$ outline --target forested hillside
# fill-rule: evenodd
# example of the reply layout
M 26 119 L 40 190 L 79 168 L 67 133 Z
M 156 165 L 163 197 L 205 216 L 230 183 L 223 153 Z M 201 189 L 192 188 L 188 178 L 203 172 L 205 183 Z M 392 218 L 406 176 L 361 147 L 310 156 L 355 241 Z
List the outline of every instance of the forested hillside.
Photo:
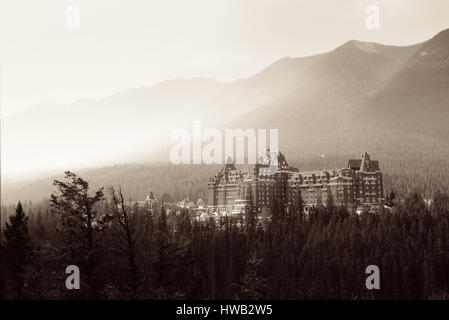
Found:
M 16 205 L 14 214 L 7 220 L 1 251 L 2 256 L 0 296 L 7 299 L 346 299 L 448 299 L 449 291 L 449 195 L 437 193 L 431 206 L 427 207 L 419 194 L 415 193 L 392 203 L 394 209 L 375 213 L 349 214 L 345 209 L 332 206 L 315 208 L 307 217 L 300 211 L 274 211 L 271 219 L 264 218 L 258 222 L 250 214 L 242 220 L 223 220 L 205 223 L 193 222 L 185 211 L 180 214 L 161 214 L 161 210 L 135 206 L 125 201 L 127 196 L 116 189 L 114 194 L 94 188 L 87 193 L 89 186 L 74 175 L 72 182 L 56 183 L 51 200 L 38 205 Z M 81 270 L 81 290 L 65 290 L 64 270 L 68 264 L 77 264 Z M 366 272 L 367 265 L 378 265 L 381 281 L 379 290 L 367 290 L 365 286 Z M 67 203 L 72 203 L 72 211 L 65 210 Z M 92 210 L 82 211 L 87 202 Z M 109 200 L 102 200 L 107 193 Z
M 222 165 L 175 165 L 167 163 L 159 163 L 157 164 L 125 164 L 100 168 L 84 169 L 76 172 L 87 179 L 94 186 L 113 186 L 121 185 L 126 192 L 127 197 L 134 200 L 143 200 L 151 190 L 159 198 L 164 194 L 169 194 L 174 200 L 181 200 L 188 197 L 191 201 L 200 198 L 207 201 L 207 184 L 209 179 L 221 169 Z M 400 196 L 406 196 L 409 192 L 417 191 L 426 198 L 431 198 L 437 190 L 444 191 L 449 191 L 449 159 L 446 155 L 449 151 L 436 148 L 429 153 L 415 149 L 412 144 L 407 144 L 403 142 L 397 149 L 397 153 L 385 152 L 380 155 L 367 150 L 373 159 L 378 160 L 384 175 L 384 187 L 387 194 L 393 190 Z M 62 174 L 28 181 L 11 183 L 2 185 L 2 205 L 4 206 L 22 200 L 25 204 L 29 201 L 40 202 L 51 193 L 53 179 L 62 177 Z M 323 169 L 324 162 L 318 155 L 313 159 L 308 160 L 296 157 L 291 154 L 285 154 L 288 162 L 303 171 Z M 358 158 L 363 150 L 359 153 L 342 153 L 338 156 L 326 155 L 325 164 L 326 168 L 346 168 L 348 158 Z

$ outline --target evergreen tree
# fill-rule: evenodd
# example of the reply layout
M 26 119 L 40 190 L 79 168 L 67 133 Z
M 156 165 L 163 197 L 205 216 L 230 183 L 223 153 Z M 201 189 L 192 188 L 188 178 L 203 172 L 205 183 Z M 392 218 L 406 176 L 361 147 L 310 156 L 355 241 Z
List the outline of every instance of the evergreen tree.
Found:
M 248 299 L 255 300 L 266 299 L 268 296 L 268 290 L 267 279 L 263 278 L 260 274 L 260 270 L 263 259 L 257 257 L 256 253 L 252 253 L 248 259 L 247 264 L 246 271 L 241 280 L 241 284 L 239 298 L 242 299 Z
M 65 177 L 69 182 L 54 180 L 54 184 L 59 191 L 59 195 L 51 194 L 50 204 L 60 215 L 60 219 L 59 230 L 62 236 L 61 241 L 62 242 L 61 253 L 66 263 L 70 265 L 77 265 L 86 275 L 86 280 L 83 287 L 87 287 L 86 293 L 88 298 L 95 298 L 100 289 L 95 277 L 95 270 L 100 262 L 99 251 L 100 234 L 105 221 L 98 216 L 94 206 L 103 199 L 103 188 L 98 189 L 91 197 L 88 182 L 77 176 L 77 175 L 66 170 Z
M 302 217 L 304 213 L 304 203 L 302 197 L 301 191 L 298 191 L 296 194 L 296 205 L 299 216 Z
M 5 260 L 4 253 L 5 249 L 4 248 L 1 233 L 2 235 L 1 227 L 0 230 L 0 300 L 2 300 L 6 298 L 6 290 L 5 283 L 6 277 L 4 265 Z
M 157 229 L 154 235 L 153 242 L 154 253 L 152 259 L 152 266 L 155 273 L 155 297 L 158 299 L 167 299 L 171 297 L 170 276 L 172 273 L 174 263 L 173 254 L 174 247 L 169 240 L 169 231 L 167 223 L 167 217 L 163 208 L 157 214 L 158 221 L 157 225 Z
M 333 210 L 335 205 L 333 196 L 332 191 L 331 192 L 329 185 L 328 187 L 327 194 L 326 205 L 328 209 Z
M 13 215 L 9 217 L 9 223 L 6 222 L 4 233 L 5 238 L 5 242 L 4 246 L 6 267 L 8 276 L 7 281 L 10 286 L 11 297 L 15 299 L 19 299 L 23 298 L 23 291 L 26 279 L 26 271 L 27 267 L 30 263 L 30 258 L 32 247 L 28 229 L 28 218 L 25 214 L 21 202 L 19 202 Z

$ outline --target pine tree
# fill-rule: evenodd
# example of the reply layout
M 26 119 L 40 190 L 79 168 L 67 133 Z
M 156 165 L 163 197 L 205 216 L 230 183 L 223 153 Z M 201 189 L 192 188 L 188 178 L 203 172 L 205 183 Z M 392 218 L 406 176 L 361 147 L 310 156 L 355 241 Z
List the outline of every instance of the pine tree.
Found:
M 296 195 L 296 200 L 295 198 L 297 210 L 300 217 L 302 217 L 304 214 L 304 203 L 302 197 L 301 191 L 298 191 Z
M 3 254 L 5 250 L 3 244 L 2 238 L 1 235 L 2 231 L 0 229 L 0 300 L 2 300 L 6 298 L 6 289 L 5 284 L 6 276 L 4 266 L 5 258 Z
M 157 230 L 154 234 L 154 242 L 152 246 L 154 249 L 152 260 L 152 266 L 155 273 L 155 294 L 157 299 L 165 299 L 169 298 L 171 294 L 170 289 L 170 277 L 174 262 L 173 259 L 173 254 L 174 248 L 169 239 L 169 231 L 167 223 L 167 218 L 163 207 L 158 214 Z
M 101 232 L 104 221 L 97 216 L 97 212 L 94 208 L 97 203 L 103 200 L 103 187 L 96 191 L 93 196 L 89 195 L 89 183 L 76 175 L 66 170 L 65 177 L 69 182 L 54 180 L 54 185 L 59 189 L 60 195 L 51 194 L 50 204 L 60 215 L 60 223 L 59 227 L 62 237 L 62 242 L 61 253 L 67 263 L 76 265 L 85 272 L 86 276 L 87 297 L 91 298 L 95 297 L 99 289 L 94 276 L 94 272 L 100 260 L 98 256 L 98 251 L 99 235 Z
M 335 205 L 333 196 L 332 191 L 331 192 L 329 185 L 328 187 L 327 194 L 326 205 L 328 209 L 333 210 Z
M 21 202 L 19 202 L 15 211 L 15 214 L 9 217 L 9 222 L 6 223 L 4 232 L 5 238 L 5 243 L 4 247 L 5 255 L 5 259 L 8 277 L 9 282 L 12 286 L 11 290 L 15 299 L 21 299 L 26 278 L 26 268 L 30 262 L 31 249 L 32 249 L 28 228 L 28 218 L 25 214 Z
M 260 269 L 263 259 L 257 257 L 256 253 L 252 253 L 248 259 L 247 264 L 246 271 L 244 275 L 241 279 L 241 283 L 239 299 L 243 299 L 260 300 L 268 297 L 268 290 L 267 279 L 260 276 Z

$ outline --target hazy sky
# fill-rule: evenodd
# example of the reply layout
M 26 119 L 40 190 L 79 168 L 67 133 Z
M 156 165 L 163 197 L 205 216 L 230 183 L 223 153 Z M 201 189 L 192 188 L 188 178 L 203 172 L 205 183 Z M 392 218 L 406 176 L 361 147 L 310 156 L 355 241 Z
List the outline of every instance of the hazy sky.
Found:
M 104 97 L 126 88 L 151 85 L 162 80 L 180 77 L 208 77 L 223 81 L 230 81 L 250 75 L 278 59 L 287 56 L 304 56 L 330 50 L 350 39 L 380 42 L 386 44 L 406 45 L 426 40 L 449 26 L 449 0 L 326 0 L 301 1 L 289 0 L 125 0 L 38 0 L 3 0 L 0 5 L 0 85 L 0 96 L 4 115 L 30 106 L 41 100 L 52 99 L 66 103 L 82 98 Z M 370 3 L 380 7 L 380 30 L 368 30 L 365 26 L 366 15 L 365 10 Z M 80 10 L 80 30 L 66 29 L 67 6 L 77 4 Z

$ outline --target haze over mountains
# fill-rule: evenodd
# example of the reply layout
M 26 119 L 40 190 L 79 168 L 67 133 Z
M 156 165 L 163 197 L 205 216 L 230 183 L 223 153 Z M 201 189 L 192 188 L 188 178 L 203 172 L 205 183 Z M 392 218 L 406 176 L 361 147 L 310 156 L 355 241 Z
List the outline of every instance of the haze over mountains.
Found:
M 157 154 L 168 146 L 170 130 L 181 127 L 191 130 L 193 120 L 202 120 L 203 127 L 236 128 L 279 128 L 280 147 L 288 159 L 303 160 L 315 158 L 322 153 L 343 157 L 358 154 L 365 148 L 388 167 L 388 161 L 402 161 L 406 167 L 408 161 L 446 161 L 449 150 L 449 29 L 441 32 L 428 41 L 411 46 L 399 47 L 350 40 L 333 51 L 303 58 L 282 58 L 251 77 L 230 83 L 224 83 L 202 78 L 169 80 L 150 87 L 125 90 L 103 100 L 81 100 L 69 106 L 53 103 L 45 103 L 2 120 L 2 173 L 8 176 L 23 172 L 103 165 L 131 161 L 168 160 L 168 153 Z

